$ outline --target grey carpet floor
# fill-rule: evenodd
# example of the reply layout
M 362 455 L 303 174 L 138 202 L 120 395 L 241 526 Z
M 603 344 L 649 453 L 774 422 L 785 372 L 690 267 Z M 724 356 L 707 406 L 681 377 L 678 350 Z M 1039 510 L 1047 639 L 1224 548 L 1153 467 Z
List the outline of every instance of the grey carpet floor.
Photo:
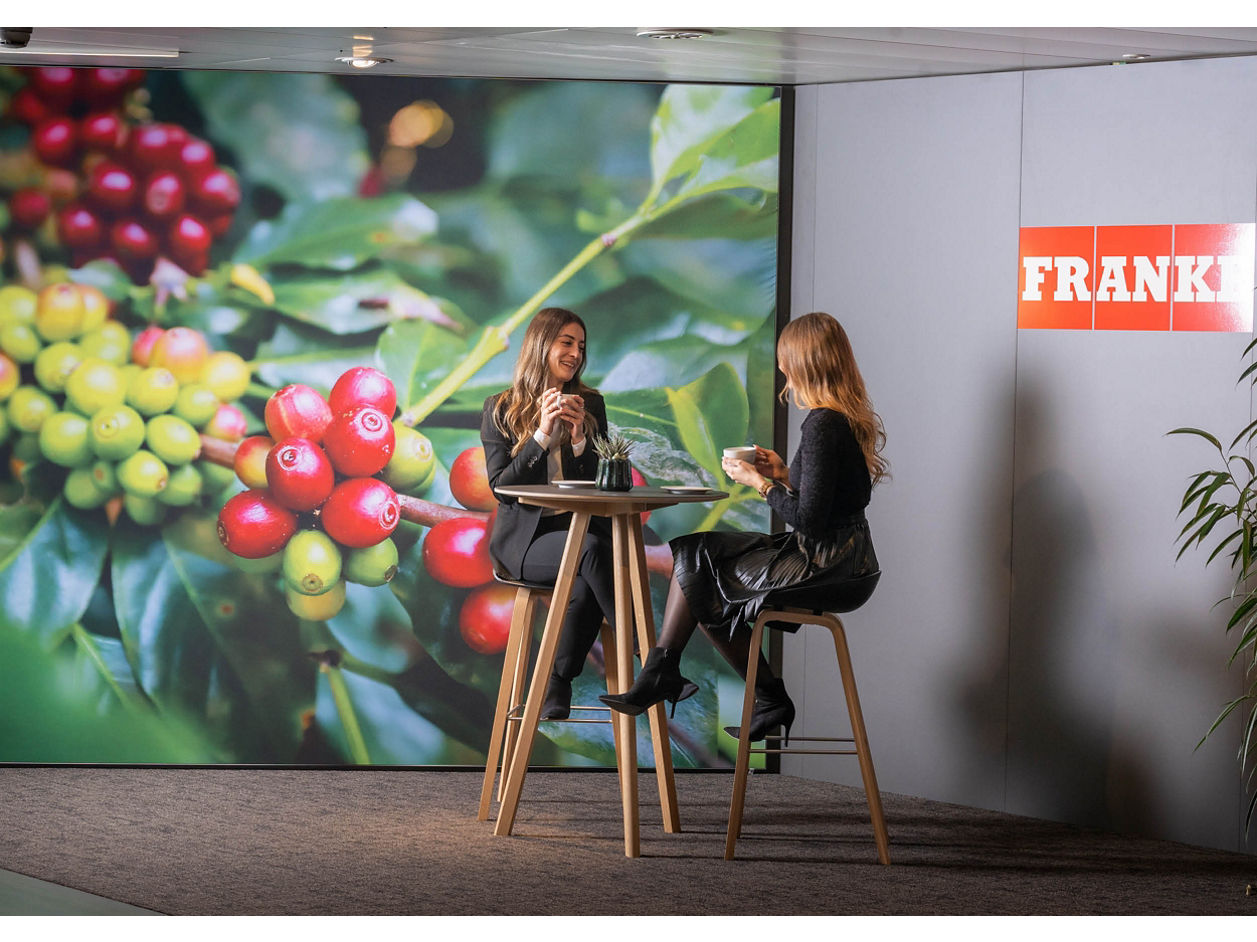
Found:
M 512 838 L 499 838 L 475 817 L 481 776 L 475 772 L 0 767 L 0 868 L 169 914 L 336 915 L 901 914 L 1255 914 L 1257 898 L 1244 892 L 1257 878 L 1257 860 L 1251 856 L 1096 832 L 1010 815 L 884 794 L 893 865 L 878 865 L 862 791 L 788 776 L 758 775 L 751 779 L 738 861 L 722 860 L 731 777 L 723 774 L 677 774 L 683 834 L 664 834 L 652 774 L 641 774 L 642 857 L 624 858 L 616 777 L 602 772 L 533 772 L 528 775 Z

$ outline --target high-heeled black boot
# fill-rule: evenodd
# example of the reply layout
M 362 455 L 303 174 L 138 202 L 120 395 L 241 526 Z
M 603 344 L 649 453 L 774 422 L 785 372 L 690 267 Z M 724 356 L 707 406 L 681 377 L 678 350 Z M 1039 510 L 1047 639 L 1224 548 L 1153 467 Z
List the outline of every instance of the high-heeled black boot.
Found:
M 541 720 L 561 720 L 569 718 L 571 709 L 572 681 L 552 673 L 549 679 L 539 718 Z
M 664 700 L 671 701 L 674 716 L 676 703 L 693 695 L 699 690 L 698 686 L 681 675 L 679 669 L 679 654 L 667 649 L 656 647 L 650 650 L 645 663 L 631 688 L 623 694 L 599 696 L 601 701 L 615 711 L 632 715 L 639 715 L 650 707 Z
M 779 726 L 783 728 L 782 745 L 788 747 L 789 733 L 796 714 L 795 706 L 786 692 L 784 682 L 778 677 L 762 685 L 757 684 L 754 704 L 750 721 L 749 741 L 758 741 L 764 739 L 771 731 Z M 740 728 L 735 726 L 725 727 L 725 731 L 734 738 L 740 737 Z

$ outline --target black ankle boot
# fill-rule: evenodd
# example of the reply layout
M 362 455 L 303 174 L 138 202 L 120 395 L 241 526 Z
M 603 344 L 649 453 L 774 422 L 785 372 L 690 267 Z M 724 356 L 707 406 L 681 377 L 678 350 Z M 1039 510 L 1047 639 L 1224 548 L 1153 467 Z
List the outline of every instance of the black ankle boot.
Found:
M 600 700 L 615 711 L 632 715 L 639 715 L 650 707 L 664 700 L 671 701 L 674 716 L 676 703 L 693 695 L 699 690 L 698 686 L 681 675 L 679 669 L 679 654 L 664 648 L 656 647 L 650 650 L 645 663 L 631 688 L 623 694 L 601 696 Z
M 540 716 L 540 720 L 561 720 L 569 718 L 572 693 L 572 681 L 552 673 L 548 682 L 545 698 L 542 705 Z
M 784 682 L 778 677 L 762 686 L 757 684 L 754 704 L 750 724 L 749 741 L 763 740 L 771 731 L 779 726 L 783 727 L 783 746 L 788 745 L 790 729 L 796 716 L 795 706 L 786 692 Z M 736 738 L 740 735 L 740 727 L 730 726 L 724 729 L 730 735 Z

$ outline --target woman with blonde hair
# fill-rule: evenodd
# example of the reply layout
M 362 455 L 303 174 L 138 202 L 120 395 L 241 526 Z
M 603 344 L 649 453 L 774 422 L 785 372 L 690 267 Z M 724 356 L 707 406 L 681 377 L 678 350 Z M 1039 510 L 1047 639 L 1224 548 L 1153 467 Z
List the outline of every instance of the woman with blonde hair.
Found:
M 593 436 L 606 436 L 608 429 L 604 399 L 580 379 L 586 362 L 584 321 L 570 310 L 551 306 L 536 313 L 525 330 L 511 387 L 485 400 L 480 429 L 490 487 L 549 483 L 565 479 L 594 479 L 598 459 L 590 441 Z M 610 531 L 605 518 L 596 518 L 587 534 L 540 719 L 563 719 L 569 717 L 572 682 L 580 673 L 604 618 L 613 624 L 614 588 Z M 539 583 L 554 583 L 561 562 L 571 515 L 520 503 L 516 498 L 501 495 L 490 538 L 489 552 L 498 573 L 508 578 Z
M 718 531 L 691 534 L 671 540 L 674 569 L 658 641 L 629 692 L 600 698 L 615 710 L 634 715 L 665 699 L 675 703 L 696 691 L 679 673 L 679 659 L 695 628 L 701 626 L 721 655 L 745 678 L 751 629 L 767 594 L 775 589 L 867 575 L 879 569 L 865 514 L 873 486 L 887 475 L 888 465 L 881 453 L 886 439 L 881 421 L 873 409 L 845 331 L 833 316 L 817 312 L 798 318 L 783 328 L 777 347 L 777 363 L 786 380 L 781 399 L 789 395 L 797 407 L 809 410 L 802 423 L 798 448 L 789 466 L 772 450 L 757 447 L 754 463 L 725 458 L 723 468 L 734 481 L 754 488 L 793 530 L 777 534 Z M 761 651 L 750 737 L 756 741 L 780 725 L 787 736 L 796 711 L 781 680 L 773 675 Z

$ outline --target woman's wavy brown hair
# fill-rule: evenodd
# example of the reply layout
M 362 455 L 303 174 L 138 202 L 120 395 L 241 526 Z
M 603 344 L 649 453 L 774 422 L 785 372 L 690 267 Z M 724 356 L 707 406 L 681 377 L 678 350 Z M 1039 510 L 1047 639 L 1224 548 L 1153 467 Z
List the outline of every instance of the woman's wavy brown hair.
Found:
M 549 376 L 547 362 L 548 353 L 564 328 L 573 323 L 579 325 L 586 338 L 588 333 L 582 319 L 571 310 L 548 306 L 534 315 L 524 333 L 514 373 L 512 386 L 503 392 L 497 402 L 494 421 L 503 434 L 516 440 L 511 453 L 518 454 L 539 425 L 539 400 L 546 387 Z M 597 391 L 582 382 L 580 378 L 587 361 L 584 354 L 572 378 L 562 388 L 560 392 L 584 396 Z M 592 415 L 587 412 L 585 418 L 586 437 L 591 439 L 598 431 Z M 569 433 L 567 424 L 560 422 L 557 441 L 567 442 Z
M 788 383 L 779 396 L 784 403 L 788 393 L 798 407 L 808 409 L 822 407 L 833 409 L 845 416 L 861 449 L 874 485 L 889 475 L 889 464 L 882 454 L 886 439 L 881 417 L 873 410 L 847 334 L 837 320 L 827 313 L 813 312 L 793 320 L 781 331 L 777 346 L 778 361 Z

